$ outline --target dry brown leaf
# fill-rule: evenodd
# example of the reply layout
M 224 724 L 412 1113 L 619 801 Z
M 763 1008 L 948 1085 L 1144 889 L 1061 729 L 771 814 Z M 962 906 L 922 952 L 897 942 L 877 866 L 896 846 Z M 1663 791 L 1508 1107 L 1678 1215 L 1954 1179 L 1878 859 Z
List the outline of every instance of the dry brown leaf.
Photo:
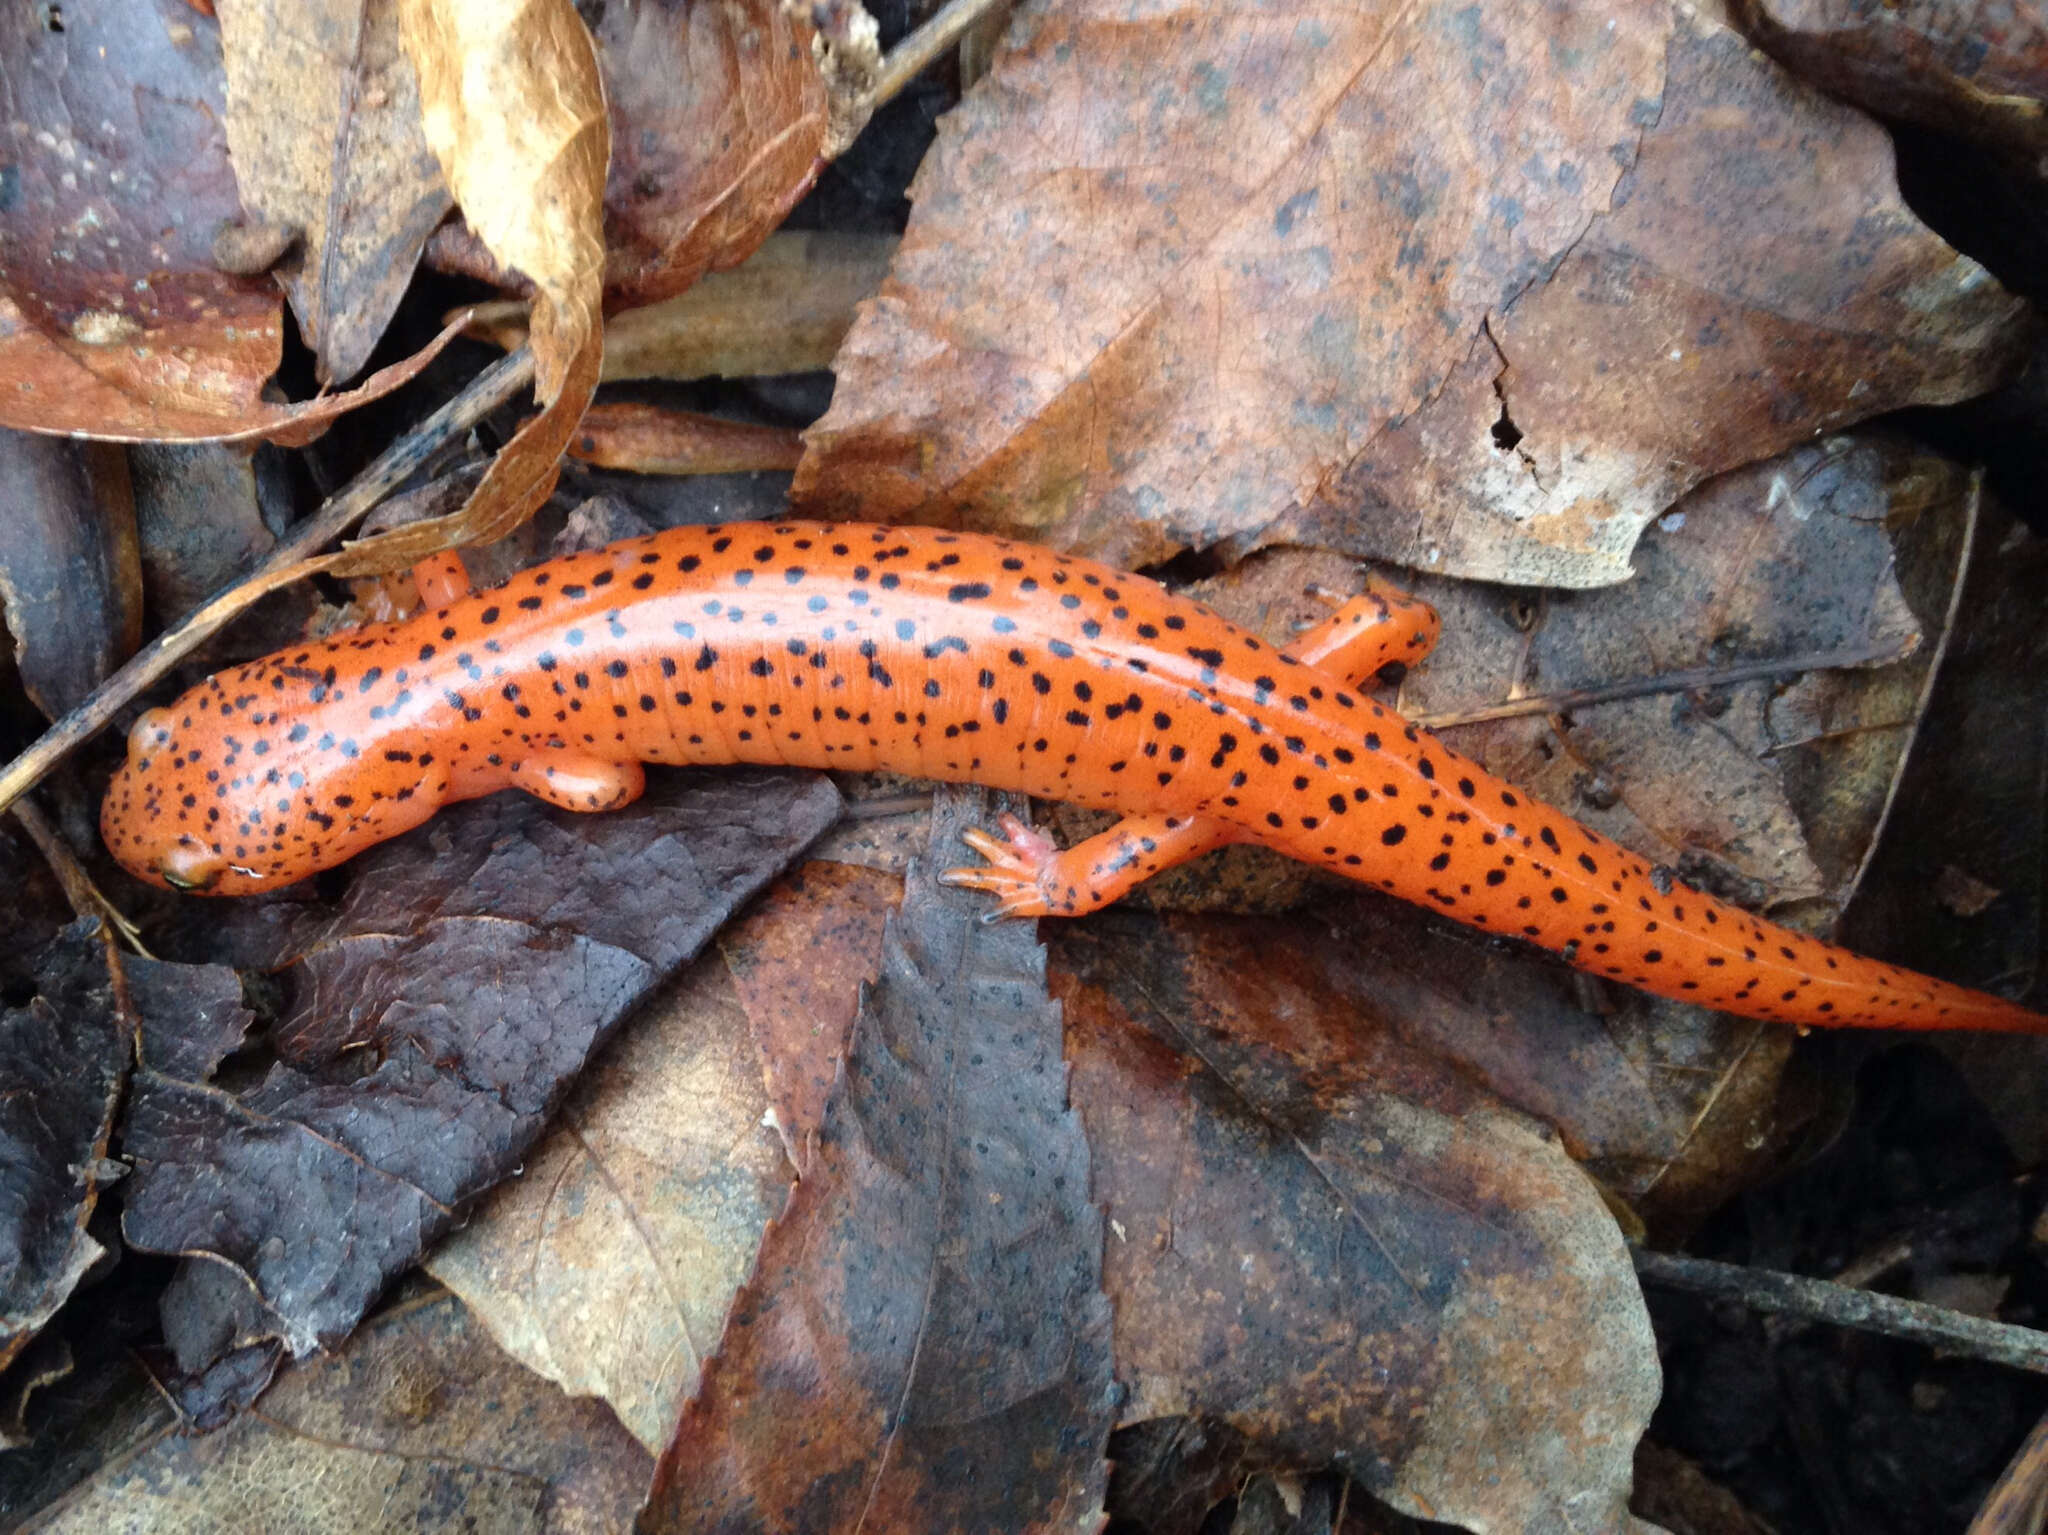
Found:
M 601 1396 L 648 1451 L 659 1454 L 720 1336 L 731 1299 L 751 1272 L 762 1232 L 784 1205 L 791 1172 L 775 1133 L 762 1123 L 769 1106 L 749 1028 L 723 961 L 714 954 L 699 962 L 585 1074 L 546 1140 L 525 1159 L 522 1177 L 500 1187 L 470 1224 L 432 1252 L 426 1267 L 467 1302 L 507 1352 L 573 1395 Z
M 506 445 L 460 512 L 352 545 L 332 568 L 343 574 L 396 570 L 442 547 L 501 538 L 525 520 L 556 484 L 560 458 L 595 388 L 601 367 L 602 197 L 610 144 L 604 97 L 590 36 L 569 0 L 526 0 L 512 16 L 491 0 L 400 0 L 405 48 L 418 73 L 426 137 L 468 222 L 500 262 L 524 273 L 536 287 L 531 337 L 540 414 Z
M 408 284 L 425 241 L 451 202 L 422 130 L 416 77 L 399 44 L 398 0 L 286 0 L 225 0 L 219 11 L 227 89 L 226 131 L 242 203 L 252 215 L 297 235 L 297 247 L 275 270 L 315 356 L 322 383 L 348 379 L 364 366 Z
M 951 117 L 913 187 L 914 215 L 892 277 L 841 349 L 833 409 L 813 431 L 794 495 L 809 511 L 1000 528 L 1134 565 L 1198 544 L 1319 543 L 1458 574 L 1579 587 L 1623 580 L 1640 529 L 1699 480 L 1860 416 L 1985 388 L 2021 337 L 2016 300 L 1922 227 L 1897 198 L 1886 137 L 1864 118 L 1793 85 L 1733 33 L 1685 6 L 1612 7 L 1544 0 L 1481 7 L 1209 8 L 1136 21 L 1108 0 L 1023 12 L 992 72 Z
M 648 305 L 678 294 L 703 274 L 743 260 L 775 229 L 812 183 L 830 150 L 834 110 L 814 59 L 817 19 L 858 5 L 809 9 L 760 0 L 711 5 L 694 0 L 644 0 L 636 5 L 603 7 L 593 23 L 616 149 L 606 191 L 607 295 L 614 304 Z M 481 246 L 469 228 L 455 223 L 437 232 L 427 252 L 431 265 L 498 285 L 516 286 L 520 277 Z

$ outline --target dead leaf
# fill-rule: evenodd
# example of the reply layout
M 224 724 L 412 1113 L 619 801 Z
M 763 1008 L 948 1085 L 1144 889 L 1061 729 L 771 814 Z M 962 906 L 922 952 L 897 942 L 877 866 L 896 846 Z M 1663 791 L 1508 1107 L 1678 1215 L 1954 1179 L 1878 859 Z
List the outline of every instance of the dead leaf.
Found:
M 751 914 L 721 932 L 719 944 L 756 1043 L 774 1119 L 790 1161 L 800 1174 L 806 1172 L 854 1022 L 861 989 L 876 980 L 886 919 L 901 903 L 903 884 L 900 876 L 846 863 L 812 861 L 773 886 Z
M 314 354 L 322 384 L 345 380 L 362 370 L 403 295 L 427 238 L 452 203 L 422 131 L 419 95 L 412 67 L 399 45 L 398 0 L 329 0 L 317 5 L 255 0 L 224 0 L 219 12 L 227 96 L 226 133 L 243 206 L 273 226 L 297 233 L 296 248 L 275 270 Z
M 217 26 L 181 0 L 120 0 L 67 10 L 14 5 L 0 19 L 0 121 L 11 125 L 0 171 L 0 426 L 121 441 L 225 439 L 249 435 L 303 441 L 335 417 L 406 382 L 446 341 L 376 374 L 355 391 L 294 405 L 266 402 L 262 392 L 282 353 L 281 305 L 268 278 L 231 277 L 214 266 L 214 234 L 242 214 L 227 153 Z
M 619 146 L 605 192 L 610 259 L 606 288 L 617 306 L 645 305 L 679 294 L 707 271 L 732 266 L 752 253 L 810 187 L 824 161 L 828 128 L 825 87 L 812 56 L 812 10 L 760 0 L 713 6 L 686 0 L 656 0 L 638 5 L 604 7 L 594 30 Z
M 470 1222 L 432 1252 L 426 1268 L 465 1300 L 505 1351 L 573 1395 L 600 1396 L 651 1455 L 661 1453 L 718 1340 L 731 1299 L 751 1272 L 764 1229 L 785 1204 L 791 1173 L 775 1135 L 763 1122 L 768 1106 L 747 1023 L 722 959 L 707 956 L 634 1022 L 579 1081 L 548 1135 Z
M 1378 6 L 1291 22 L 1228 7 L 1136 25 L 1117 7 L 1084 3 L 1021 16 L 993 70 L 953 114 L 912 189 L 916 210 L 889 282 L 846 340 L 831 412 L 812 431 L 793 494 L 808 511 L 997 528 L 1131 565 L 1157 562 L 1188 546 L 1314 543 L 1462 576 L 1579 587 L 1622 581 L 1640 529 L 1697 482 L 1843 423 L 1916 400 L 1952 400 L 1990 385 L 2022 339 L 2017 302 L 1918 223 L 1898 199 L 1882 131 L 1783 78 L 1735 35 L 1686 7 L 1595 8 L 1572 0 L 1527 0 L 1473 11 Z
M 1764 49 L 1801 77 L 1880 116 L 1926 124 L 2030 159 L 2048 148 L 2048 16 L 2029 6 L 1961 5 L 1905 0 L 1875 12 L 1836 8 L 1813 0 L 1734 0 L 1730 7 L 1738 24 Z
M 0 430 L 0 481 L 9 491 L 0 501 L 0 597 L 22 682 L 37 707 L 52 720 L 70 710 L 135 650 L 142 635 L 142 592 L 134 510 L 126 459 L 117 447 L 72 442 Z
M 109 966 L 110 950 L 97 920 L 81 918 L 35 956 L 36 994 L 0 1014 L 0 1163 L 8 1172 L 0 1205 L 0 1368 L 7 1366 L 36 1336 L 105 1249 L 87 1233 L 132 1045 Z
M 170 1423 L 109 1460 L 45 1515 L 37 1527 L 54 1535 L 133 1535 L 188 1528 L 532 1532 L 536 1535 L 589 1535 L 625 1528 L 645 1491 L 649 1460 L 600 1406 L 571 1400 L 504 1358 L 451 1297 L 397 1308 L 362 1330 L 341 1353 L 290 1368 L 267 1399 L 264 1410 L 210 1436 L 189 1436 Z
M 586 411 L 568 447 L 569 457 L 594 466 L 645 474 L 694 475 L 794 470 L 802 452 L 801 438 L 795 431 L 643 403 L 621 402 L 595 405 Z
M 629 810 L 582 818 L 507 795 L 451 809 L 420 834 L 385 844 L 356 862 L 341 909 L 290 898 L 207 913 L 206 953 L 242 966 L 282 967 L 287 1009 L 270 1036 L 280 1059 L 260 1083 L 241 1094 L 151 1071 L 137 1077 L 123 1143 L 138 1165 L 127 1194 L 123 1231 L 134 1246 L 191 1255 L 166 1297 L 166 1314 L 179 1313 L 180 1369 L 191 1378 L 218 1366 L 239 1379 L 270 1336 L 298 1355 L 341 1339 L 385 1285 L 450 1228 L 462 1206 L 516 1168 L 570 1082 L 623 1016 L 660 980 L 688 961 L 729 914 L 837 815 L 838 797 L 824 780 L 784 774 L 671 775 Z M 241 1391 L 221 1392 L 201 1381 L 196 1399 L 243 1405 Z M 235 1273 L 234 1287 L 211 1283 L 215 1267 Z
M 543 412 L 507 442 L 461 511 L 351 545 L 331 567 L 339 575 L 398 570 L 443 547 L 499 539 L 524 522 L 555 487 L 560 458 L 595 388 L 602 361 L 601 289 L 603 276 L 602 195 L 611 142 L 603 92 L 589 34 L 569 0 L 527 0 L 512 14 L 490 0 L 399 0 L 404 44 L 418 75 L 425 135 L 470 226 L 501 263 L 524 273 L 536 287 L 530 342 L 535 360 L 534 392 Z
M 766 1531 L 840 1527 L 1041 1530 L 1088 1528 L 1099 1519 L 1106 1473 L 1102 1452 L 1114 1410 L 1107 1304 L 1100 1291 L 1101 1218 L 1089 1198 L 1088 1150 L 1066 1101 L 1058 1012 L 1044 996 L 1044 954 L 1024 924 L 981 925 L 978 899 L 940 887 L 925 868 L 912 872 L 903 912 L 889 924 L 880 980 L 868 995 L 808 1173 L 764 1244 L 758 1269 L 736 1305 L 720 1350 L 661 1465 L 642 1529 L 693 1530 L 738 1521 Z M 933 857 L 949 859 L 960 829 L 983 816 L 979 794 L 948 795 L 933 827 Z
M 1620 1235 L 1593 1185 L 1546 1133 L 1325 987 L 1301 962 L 1334 944 L 1274 923 L 1125 916 L 1056 938 L 1075 1101 L 1095 1152 L 1095 1191 L 1110 1225 L 1104 1280 L 1115 1304 L 1117 1362 L 1128 1419 L 1190 1415 L 1221 1419 L 1296 1468 L 1341 1463 L 1378 1496 L 1415 1515 L 1480 1529 L 1625 1528 L 1632 1453 L 1657 1399 L 1660 1376 L 1647 1316 Z

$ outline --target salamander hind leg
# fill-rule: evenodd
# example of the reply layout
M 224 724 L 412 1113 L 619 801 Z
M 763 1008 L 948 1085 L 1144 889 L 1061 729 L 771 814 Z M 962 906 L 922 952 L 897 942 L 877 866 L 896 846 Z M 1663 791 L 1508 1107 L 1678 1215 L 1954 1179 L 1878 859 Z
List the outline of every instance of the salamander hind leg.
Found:
M 961 839 L 987 862 L 941 872 L 941 882 L 953 887 L 982 890 L 998 896 L 998 904 L 983 920 L 993 921 L 1006 917 L 1085 916 L 1116 902 L 1146 880 L 1176 864 L 1237 839 L 1234 828 L 1200 817 L 1127 817 L 1111 829 L 1062 851 L 1050 838 L 1007 814 L 1000 819 L 1001 838 L 979 829 L 967 830 Z
M 987 891 L 1000 897 L 989 917 L 1084 916 L 1115 903 L 1148 879 L 1240 838 L 1228 824 L 1202 816 L 1132 816 L 1063 852 L 1049 838 L 1009 816 L 1001 822 L 1002 838 L 974 829 L 962 838 L 987 864 L 947 870 L 940 877 L 948 885 Z M 1432 606 L 1382 584 L 1340 602 L 1335 612 L 1284 649 L 1289 657 L 1360 685 L 1388 664 L 1420 662 L 1434 647 L 1442 623 Z
M 1433 606 L 1387 584 L 1375 582 L 1364 592 L 1342 601 L 1332 615 L 1286 647 L 1285 654 L 1360 686 L 1391 664 L 1417 665 L 1433 651 L 1441 630 L 1441 620 Z
M 645 773 L 641 763 L 632 760 L 620 762 L 563 751 L 547 751 L 513 764 L 509 769 L 507 783 L 559 808 L 580 812 L 598 812 L 619 809 L 636 801 L 645 790 Z

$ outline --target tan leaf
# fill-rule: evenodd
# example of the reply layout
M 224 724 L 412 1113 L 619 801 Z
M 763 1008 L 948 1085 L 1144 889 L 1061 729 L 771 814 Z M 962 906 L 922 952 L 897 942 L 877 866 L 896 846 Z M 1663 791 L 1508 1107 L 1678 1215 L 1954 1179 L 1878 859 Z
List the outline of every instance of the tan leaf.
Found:
M 228 0 L 219 9 L 227 87 L 226 131 L 243 206 L 269 224 L 298 233 L 297 248 L 274 270 L 315 353 L 322 382 L 351 378 L 364 365 L 404 292 L 427 237 L 450 206 L 449 194 L 423 135 L 416 77 L 399 45 L 398 0 L 323 0 L 318 4 L 278 3 L 274 0 Z
M 1641 528 L 1696 482 L 1840 424 L 1914 401 L 1950 400 L 1988 385 L 2020 339 L 2016 301 L 1917 222 L 1898 197 L 1882 130 L 1788 81 L 1733 33 L 1687 7 L 1529 0 L 1484 7 L 1214 7 L 1135 20 L 1113 0 L 1073 0 L 1021 13 L 993 70 L 953 114 L 913 187 L 914 214 L 890 279 L 841 349 L 833 408 L 814 430 L 793 493 L 806 510 L 1017 532 L 1133 566 L 1194 546 L 1317 543 L 1455 574 L 1580 587 L 1618 582 Z
M 345 574 L 396 569 L 451 543 L 491 541 L 516 528 L 553 489 L 562 455 L 596 386 L 602 362 L 601 289 L 603 275 L 602 196 L 610 143 L 604 96 L 589 35 L 569 0 L 530 0 L 510 14 L 490 0 L 402 0 L 404 45 L 418 73 L 426 136 L 466 218 L 500 263 L 524 272 L 536 287 L 530 341 L 535 360 L 535 393 L 544 410 L 508 443 L 460 512 L 352 545 L 333 568 Z
M 783 1205 L 791 1176 L 778 1139 L 762 1122 L 768 1105 L 749 1027 L 724 964 L 715 954 L 701 961 L 584 1076 L 550 1136 L 525 1161 L 523 1175 L 496 1190 L 474 1221 L 435 1250 L 426 1266 L 467 1301 L 506 1351 L 573 1394 L 601 1396 L 641 1443 L 658 1454 L 718 1341 L 732 1297 L 751 1272 L 763 1230 Z

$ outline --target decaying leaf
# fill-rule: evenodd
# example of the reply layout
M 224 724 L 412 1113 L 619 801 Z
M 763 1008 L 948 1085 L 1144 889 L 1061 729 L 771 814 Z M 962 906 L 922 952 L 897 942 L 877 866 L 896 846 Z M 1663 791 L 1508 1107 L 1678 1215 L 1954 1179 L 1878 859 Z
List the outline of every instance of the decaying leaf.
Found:
M 244 209 L 297 238 L 275 270 L 315 356 L 322 384 L 350 379 L 363 367 L 403 294 L 428 236 L 450 206 L 449 194 L 422 133 L 419 96 L 413 69 L 399 45 L 398 0 L 324 0 L 318 4 L 261 0 L 227 0 L 218 6 L 227 95 L 226 133 Z
M 461 1296 L 506 1351 L 571 1394 L 600 1396 L 651 1454 L 660 1453 L 715 1347 L 733 1296 L 751 1271 L 764 1229 L 786 1202 L 791 1170 L 773 1130 L 763 1123 L 768 1104 L 747 1023 L 721 958 L 707 955 L 636 1020 L 579 1081 L 548 1135 L 470 1223 L 435 1249 L 426 1267 Z
M 269 279 L 225 274 L 214 264 L 215 233 L 243 216 L 225 141 L 218 28 L 210 17 L 181 0 L 112 0 L 84 7 L 10 6 L 0 17 L 0 301 L 0 426 L 117 440 L 199 440 L 251 435 L 303 441 L 331 419 L 400 385 L 428 361 L 438 346 L 375 374 L 355 391 L 294 405 L 268 402 L 261 392 L 282 358 L 282 307 Z
M 1647 1317 L 1622 1240 L 1597 1191 L 1555 1140 L 1298 968 L 1315 943 L 1278 945 L 1275 924 L 1130 917 L 1057 939 L 1075 1101 L 1096 1152 L 1095 1191 L 1110 1225 L 1104 1280 L 1115 1304 L 1117 1375 L 1127 1385 L 1126 1419 L 1189 1415 L 1218 1418 L 1302 1467 L 1339 1463 L 1381 1497 L 1418 1516 L 1501 1530 L 1624 1529 L 1632 1453 L 1658 1396 L 1660 1375 Z
M 0 602 L 23 684 L 36 706 L 54 720 L 81 700 L 135 649 L 141 637 L 142 599 L 135 516 L 125 455 L 117 448 L 0 430 L 0 578 Z
M 1493 7 L 1220 8 L 1135 21 L 1116 5 L 1083 3 L 1022 14 L 992 72 L 951 117 L 913 187 L 915 212 L 891 278 L 841 350 L 833 409 L 813 431 L 794 494 L 809 510 L 998 528 L 1137 565 L 1203 544 L 1316 543 L 1464 576 L 1575 587 L 1621 581 L 1640 529 L 1698 481 L 1842 423 L 1917 400 L 1951 400 L 1989 385 L 2021 339 L 2016 300 L 1922 227 L 1897 198 L 1887 140 L 1872 123 L 1788 81 L 1733 33 L 1687 6 L 1599 7 L 1572 0 L 1523 0 Z
M 1729 9 L 1757 43 L 1802 77 L 1883 116 L 1922 122 L 2029 158 L 2048 149 L 2048 15 L 2032 5 L 1939 3 L 1935 0 L 1906 0 L 1879 8 L 1835 7 L 1816 0 L 1734 0 Z
M 770 889 L 751 915 L 722 932 L 719 943 L 756 1042 L 774 1118 L 792 1165 L 806 1171 L 854 1020 L 861 988 L 876 979 L 886 919 L 901 904 L 901 876 L 847 863 L 813 861 Z
M 36 956 L 37 994 L 0 1014 L 0 1164 L 7 1172 L 0 1184 L 0 1369 L 11 1363 L 34 1338 L 104 1250 L 87 1232 L 132 1044 L 109 968 L 110 951 L 98 921 L 81 918 Z
M 825 10 L 799 11 L 764 0 L 714 6 L 684 0 L 656 0 L 628 7 L 606 7 L 592 20 L 616 149 L 605 194 L 608 298 L 616 304 L 649 306 L 680 293 L 705 273 L 741 262 L 774 230 L 815 179 L 828 151 L 829 109 L 814 53 L 814 19 Z M 521 279 L 459 224 L 437 231 L 427 257 L 437 268 L 512 287 Z
M 570 1400 L 499 1353 L 457 1302 L 445 1296 L 397 1309 L 366 1327 L 338 1355 L 292 1367 L 266 1401 L 264 1410 L 210 1436 L 188 1435 L 170 1423 L 108 1462 L 44 1517 L 38 1528 L 60 1535 L 144 1535 L 174 1529 L 494 1531 L 514 1535 L 586 1535 L 625 1528 L 646 1487 L 649 1459 L 598 1405 Z
M 697 952 L 722 921 L 838 814 L 830 784 L 798 775 L 739 773 L 663 777 L 639 804 L 611 815 L 578 817 L 505 795 L 448 810 L 419 835 L 388 843 L 356 862 L 340 915 L 322 903 L 239 903 L 209 920 L 213 952 L 242 965 L 281 967 L 287 1011 L 271 1033 L 279 1061 L 255 1088 L 240 1093 L 150 1070 L 138 1075 L 123 1140 L 137 1167 L 127 1194 L 123 1232 L 139 1248 L 213 1257 L 188 1260 L 165 1300 L 179 1316 L 180 1367 L 189 1378 L 218 1366 L 240 1378 L 252 1349 L 273 1336 L 298 1355 L 344 1337 L 382 1288 L 450 1227 L 462 1206 L 516 1168 L 570 1082 L 628 1010 Z
M 453 543 L 488 542 L 517 528 L 553 490 L 561 456 L 597 384 L 602 357 L 601 292 L 603 274 L 602 197 L 611 141 L 603 91 L 589 33 L 569 0 L 527 0 L 512 14 L 490 0 L 398 0 L 404 45 L 417 73 L 426 138 L 469 225 L 502 264 L 525 273 L 536 289 L 530 339 L 535 361 L 535 395 L 543 411 L 507 443 L 461 511 L 354 545 L 334 568 L 344 573 L 397 570 Z
M 981 925 L 977 899 L 943 888 L 922 868 L 913 871 L 805 1178 L 762 1247 L 760 1261 L 662 1465 L 642 1528 L 683 1531 L 740 1523 L 762 1530 L 958 1528 L 1049 1531 L 1088 1527 L 1099 1518 L 1105 1477 L 1102 1450 L 1114 1411 L 1108 1307 L 1099 1287 L 1102 1221 L 1089 1196 L 1089 1151 L 1066 1101 L 1059 1012 L 1044 995 L 1044 953 L 1024 924 Z M 959 832 L 983 812 L 978 794 L 943 796 L 929 856 L 949 860 Z

